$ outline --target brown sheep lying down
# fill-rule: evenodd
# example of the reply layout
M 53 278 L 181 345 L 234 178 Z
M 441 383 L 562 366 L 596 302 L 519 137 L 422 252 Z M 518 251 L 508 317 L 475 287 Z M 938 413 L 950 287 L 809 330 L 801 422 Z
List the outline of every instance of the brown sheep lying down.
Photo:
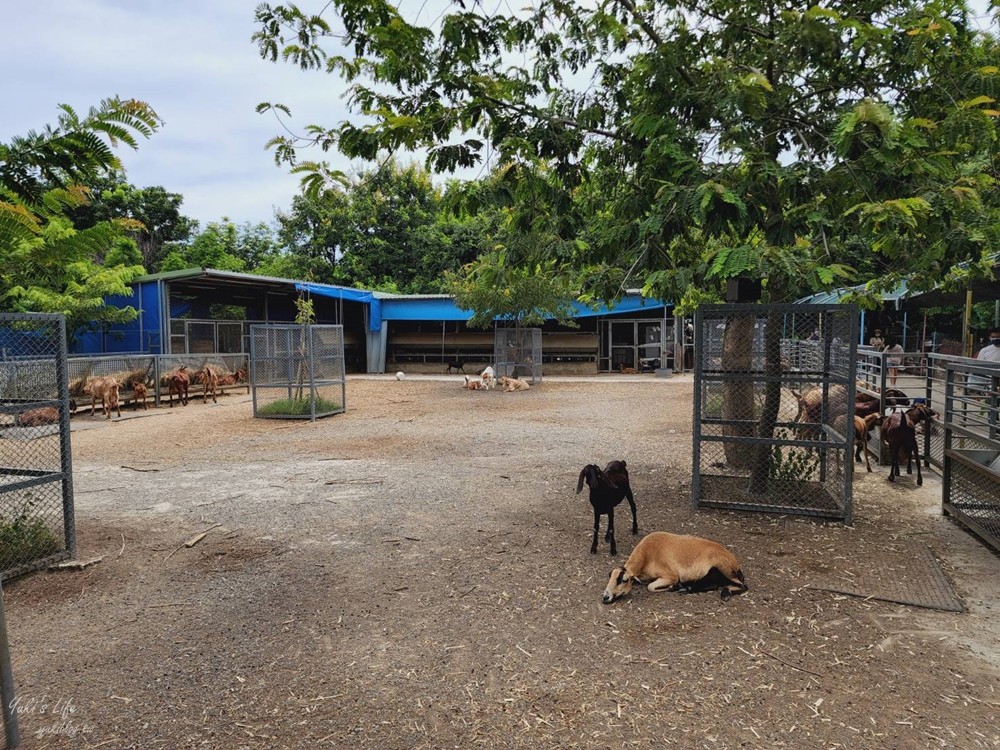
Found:
M 507 377 L 501 377 L 500 380 L 503 392 L 524 391 L 530 389 L 530 384 L 526 381 L 515 378 Z
M 653 532 L 642 539 L 635 548 L 623 567 L 614 567 L 601 600 L 606 604 L 630 593 L 634 582 L 644 583 L 651 592 L 666 590 L 696 591 L 718 588 L 723 601 L 748 590 L 738 559 L 727 549 L 714 541 L 688 535 L 678 535 L 665 532 Z
M 15 418 L 15 425 L 22 427 L 34 427 L 55 424 L 59 422 L 59 410 L 55 407 L 41 407 L 20 413 Z

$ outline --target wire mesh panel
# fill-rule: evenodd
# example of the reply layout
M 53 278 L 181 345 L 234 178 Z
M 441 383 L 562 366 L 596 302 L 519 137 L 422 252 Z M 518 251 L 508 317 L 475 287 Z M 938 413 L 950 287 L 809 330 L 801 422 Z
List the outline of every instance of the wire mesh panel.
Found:
M 878 413 L 884 415 L 922 403 L 932 405 L 933 395 L 933 374 L 924 354 L 920 352 L 887 353 L 866 350 L 857 352 L 856 379 L 856 397 L 860 417 L 868 413 Z M 932 422 L 928 429 L 921 428 L 922 441 L 918 443 L 922 459 L 928 464 L 936 463 L 939 468 L 943 459 L 943 440 L 941 431 Z M 869 434 L 868 445 L 871 454 L 879 464 L 891 463 L 887 444 L 881 440 L 881 425 L 876 425 Z
M 251 326 L 250 360 L 254 415 L 258 417 L 314 419 L 344 412 L 346 408 L 346 385 L 343 325 L 330 325 L 269 324 Z
M 198 395 L 204 396 L 204 382 L 194 375 L 208 366 L 213 369 L 223 384 L 219 388 L 219 393 L 228 388 L 246 388 L 249 393 L 247 378 L 249 365 L 246 354 L 231 354 L 209 353 L 203 354 L 189 353 L 181 354 L 162 355 L 156 358 L 156 393 L 157 403 L 164 400 L 168 401 L 172 398 L 169 391 L 171 377 L 183 368 L 189 375 L 190 380 L 189 393 L 192 398 Z
M 713 507 L 829 517 L 850 522 L 852 509 L 854 377 L 857 331 L 857 311 L 849 305 L 747 305 L 703 305 L 695 315 L 695 366 L 693 500 L 696 507 Z
M 0 581 L 32 570 L 75 554 L 65 321 L 58 315 L 0 314 Z
M 498 327 L 495 332 L 494 345 L 494 372 L 497 377 L 513 377 L 528 380 L 534 385 L 542 381 L 542 329 L 514 327 L 506 328 Z
M 152 390 L 155 383 L 156 359 L 154 355 L 117 355 L 94 357 L 73 357 L 68 360 L 68 385 L 69 395 L 82 410 L 88 402 L 91 408 L 96 410 L 100 406 L 88 393 L 87 385 L 96 378 L 112 377 L 120 384 L 122 401 L 129 398 L 137 382 Z
M 1000 551 L 1000 367 L 986 363 L 950 358 L 938 362 L 944 365 L 944 451 L 943 510 L 974 531 L 990 545 Z

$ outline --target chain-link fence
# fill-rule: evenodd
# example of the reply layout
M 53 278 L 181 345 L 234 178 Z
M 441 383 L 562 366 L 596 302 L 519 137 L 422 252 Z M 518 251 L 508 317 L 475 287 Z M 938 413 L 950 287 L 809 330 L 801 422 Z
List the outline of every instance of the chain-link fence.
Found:
M 191 353 L 156 356 L 156 390 L 155 395 L 157 404 L 170 398 L 169 389 L 171 377 L 184 367 L 190 378 L 189 393 L 190 399 L 200 395 L 205 399 L 204 381 L 194 375 L 210 366 L 219 377 L 218 393 L 222 393 L 228 390 L 245 390 L 249 393 L 249 384 L 246 377 L 249 369 L 247 355 L 214 353 L 200 354 Z
M 944 428 L 943 449 L 943 509 L 975 532 L 994 548 L 1000 551 L 1000 370 L 994 365 L 957 358 L 938 359 L 937 365 L 944 367 L 942 419 Z
M 100 408 L 99 399 L 94 399 L 88 392 L 88 384 L 96 378 L 113 377 L 120 386 L 119 396 L 122 407 L 134 400 L 135 384 L 143 384 L 151 394 L 155 385 L 156 359 L 155 355 L 115 355 L 95 357 L 76 357 L 68 359 L 69 396 L 79 410 L 90 409 L 92 413 Z
M 894 411 L 906 409 L 920 403 L 932 404 L 933 386 L 927 356 L 921 352 L 876 352 L 869 349 L 857 352 L 856 381 L 856 395 L 859 416 L 869 413 L 889 414 Z M 941 431 L 932 423 L 925 429 L 922 425 L 918 437 L 921 456 L 927 466 L 933 462 L 931 456 L 935 453 L 942 458 Z M 876 425 L 869 434 L 868 445 L 871 454 L 881 464 L 891 463 L 887 444 L 881 440 L 881 426 Z M 934 435 L 938 435 L 936 452 L 932 440 Z
M 852 512 L 854 369 L 857 334 L 857 309 L 850 305 L 749 305 L 703 305 L 695 315 L 694 472 L 691 492 L 695 506 L 820 516 L 850 521 Z
M 65 323 L 62 316 L 33 314 L 0 314 L 0 581 L 33 570 L 75 554 Z
M 254 417 L 314 419 L 344 412 L 346 408 L 346 386 L 343 325 L 328 325 L 269 324 L 251 326 L 250 361 Z
M 527 380 L 532 384 L 539 384 L 542 379 L 542 329 L 514 327 L 508 328 L 499 327 L 495 330 L 494 347 L 494 370 L 496 377 L 512 377 Z

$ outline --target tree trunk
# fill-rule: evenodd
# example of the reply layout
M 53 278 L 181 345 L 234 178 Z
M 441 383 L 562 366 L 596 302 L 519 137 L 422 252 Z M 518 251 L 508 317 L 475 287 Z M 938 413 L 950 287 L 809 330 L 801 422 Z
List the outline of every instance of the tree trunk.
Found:
M 749 373 L 752 367 L 755 315 L 750 313 L 741 313 L 734 316 L 727 325 L 723 337 L 722 369 L 728 373 Z M 724 420 L 743 420 L 738 424 L 723 424 L 723 436 L 749 437 L 754 435 L 754 396 L 753 383 L 748 380 L 726 382 L 723 393 L 722 416 Z M 752 465 L 753 454 L 748 444 L 724 442 L 723 446 L 727 464 L 734 468 L 748 468 Z
M 773 438 L 781 401 L 781 384 L 779 379 L 781 372 L 781 344 L 782 316 L 775 312 L 768 312 L 764 336 L 765 346 L 765 374 L 771 379 L 766 383 L 764 404 L 757 430 L 757 437 L 769 440 Z M 764 494 L 767 490 L 772 461 L 772 446 L 768 444 L 758 444 L 755 449 L 753 464 L 749 487 L 751 494 Z

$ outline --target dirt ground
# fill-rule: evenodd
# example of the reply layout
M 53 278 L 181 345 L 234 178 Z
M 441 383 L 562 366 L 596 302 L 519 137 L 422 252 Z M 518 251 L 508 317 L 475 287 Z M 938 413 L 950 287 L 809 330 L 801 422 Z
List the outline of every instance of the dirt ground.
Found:
M 689 377 L 549 379 L 527 393 L 467 392 L 453 379 L 354 378 L 348 382 L 348 413 L 314 423 L 255 420 L 244 394 L 105 421 L 75 417 L 73 447 L 79 558 L 104 557 L 84 571 L 34 573 L 4 586 L 24 748 L 541 748 L 972 748 L 1000 746 L 999 558 L 939 513 L 940 482 L 927 474 L 921 491 L 907 475 L 890 488 L 883 469 L 857 476 L 854 526 L 795 518 L 691 509 L 691 389 Z M 592 514 L 585 495 L 574 494 L 581 467 L 618 458 L 628 460 L 642 531 L 667 530 L 713 537 L 740 557 L 751 590 L 725 604 L 716 595 L 637 592 L 609 606 L 599 600 L 613 562 L 603 541 L 597 555 L 589 554 Z M 901 566 L 914 539 L 931 547 L 968 610 L 957 615 L 808 589 L 819 578 L 835 578 L 873 553 L 899 553 Z M 627 505 L 616 513 L 620 561 L 633 549 Z M 191 548 L 182 544 L 206 529 L 208 534 Z

